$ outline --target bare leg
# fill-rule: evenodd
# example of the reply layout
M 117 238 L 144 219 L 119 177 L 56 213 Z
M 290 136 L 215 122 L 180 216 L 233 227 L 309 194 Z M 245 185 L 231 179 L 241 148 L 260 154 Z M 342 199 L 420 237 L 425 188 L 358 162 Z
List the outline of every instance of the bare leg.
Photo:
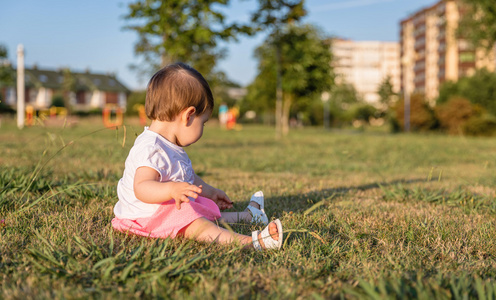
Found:
M 221 212 L 221 220 L 227 223 L 231 223 L 231 224 L 243 222 L 245 223 L 251 221 L 252 217 L 250 213 L 246 211 L 242 211 L 244 212 Z
M 221 244 L 226 244 L 235 242 L 239 243 L 247 248 L 253 248 L 252 237 L 250 236 L 242 235 L 220 227 L 214 223 L 205 218 L 199 218 L 194 221 L 179 233 L 187 238 L 194 239 L 198 241 L 210 242 L 214 241 Z M 275 223 L 269 223 L 269 234 L 276 240 L 278 240 L 278 231 Z M 265 246 L 263 240 L 259 234 L 260 243 L 263 249 Z

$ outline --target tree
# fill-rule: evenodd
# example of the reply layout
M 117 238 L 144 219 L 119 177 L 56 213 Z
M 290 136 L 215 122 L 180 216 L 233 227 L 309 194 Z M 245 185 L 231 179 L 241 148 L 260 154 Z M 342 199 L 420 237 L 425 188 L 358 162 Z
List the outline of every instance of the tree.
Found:
M 384 106 L 386 110 L 393 104 L 394 98 L 397 94 L 395 93 L 393 89 L 393 85 L 391 81 L 391 76 L 388 75 L 380 84 L 377 92 L 380 98 L 380 103 Z
M 277 83 L 273 79 L 276 72 L 277 51 L 272 45 L 280 43 L 281 58 L 280 67 L 282 95 L 281 116 L 281 134 L 287 134 L 289 130 L 289 119 L 292 106 L 303 101 L 309 102 L 316 99 L 320 100 L 320 96 L 323 91 L 329 91 L 333 82 L 330 65 L 331 57 L 328 44 L 320 31 L 311 25 L 289 25 L 277 35 L 270 35 L 261 47 L 257 48 L 256 55 L 259 62 L 258 67 L 258 74 L 254 82 L 258 94 L 274 95 Z M 259 100 L 268 101 L 269 97 L 265 96 Z
M 306 15 L 306 11 L 304 8 L 304 0 L 258 0 L 259 4 L 259 8 L 252 16 L 252 22 L 258 26 L 257 30 L 269 29 L 271 31 L 270 35 L 275 42 L 272 46 L 275 48 L 276 56 L 275 62 L 276 89 L 276 106 L 275 110 L 276 130 L 276 138 L 281 136 L 283 125 L 283 102 L 282 98 L 283 93 L 282 89 L 282 56 L 281 49 L 282 45 L 278 43 L 281 27 L 286 26 L 296 21 L 298 21 Z
M 460 25 L 459 35 L 463 37 L 468 37 L 472 42 L 476 46 L 484 48 L 488 50 L 492 49 L 496 41 L 496 6 L 494 0 L 464 0 L 462 3 L 464 13 L 463 13 Z
M 15 85 L 15 72 L 7 58 L 8 54 L 7 48 L 3 45 L 0 44 L 0 112 L 8 111 L 13 112 L 6 104 L 4 99 L 5 95 L 3 95 L 3 88 Z
M 334 103 L 344 110 L 349 109 L 353 105 L 363 102 L 363 99 L 352 84 L 345 83 L 341 83 L 334 86 L 332 90 L 332 98 Z
M 0 44 L 0 89 L 7 86 L 13 86 L 15 82 L 15 72 L 7 58 L 8 57 L 8 53 L 7 48 L 3 45 Z
M 150 70 L 155 70 L 172 62 L 181 61 L 190 64 L 206 77 L 210 81 L 215 80 L 214 68 L 218 59 L 224 57 L 224 50 L 217 48 L 219 41 L 232 39 L 239 33 L 251 33 L 249 26 L 240 26 L 236 24 L 225 24 L 225 16 L 219 11 L 214 9 L 214 6 L 225 6 L 229 5 L 229 0 L 199 0 L 195 1 L 181 0 L 139 0 L 128 5 L 129 11 L 125 18 L 129 21 L 134 21 L 138 23 L 124 28 L 136 31 L 139 36 L 139 40 L 135 45 L 135 53 L 144 58 L 144 68 L 140 66 L 134 66 L 142 75 Z
M 63 80 L 61 85 L 64 103 L 64 106 L 67 110 L 69 115 L 72 111 L 71 99 L 71 95 L 75 90 L 76 84 L 76 80 L 73 74 L 69 68 L 66 68 L 62 70 L 62 72 Z

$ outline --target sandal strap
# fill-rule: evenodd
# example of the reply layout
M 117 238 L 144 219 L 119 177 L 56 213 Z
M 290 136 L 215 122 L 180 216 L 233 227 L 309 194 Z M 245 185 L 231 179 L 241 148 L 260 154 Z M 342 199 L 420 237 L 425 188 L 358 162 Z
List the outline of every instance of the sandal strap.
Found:
M 260 210 L 250 205 L 247 207 L 250 212 L 251 212 L 252 218 L 251 222 L 254 223 L 262 223 L 265 225 L 269 224 L 268 223 L 268 218 L 264 210 Z
M 257 191 L 251 196 L 250 201 L 250 202 L 252 201 L 258 204 L 259 205 L 261 210 L 264 210 L 264 195 L 262 191 Z
M 252 238 L 254 249 L 258 251 L 262 251 L 262 248 L 259 241 L 258 236 L 260 232 L 261 231 L 253 231 L 252 234 Z

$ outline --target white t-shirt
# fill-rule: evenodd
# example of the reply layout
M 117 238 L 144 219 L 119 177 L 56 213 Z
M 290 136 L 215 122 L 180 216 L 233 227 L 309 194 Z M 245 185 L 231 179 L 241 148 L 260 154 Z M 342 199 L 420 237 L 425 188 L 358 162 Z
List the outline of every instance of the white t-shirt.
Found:
M 118 182 L 117 193 L 119 199 L 114 208 L 114 213 L 117 218 L 132 219 L 151 217 L 161 204 L 151 204 L 145 203 L 136 198 L 133 187 L 135 173 L 138 168 L 145 166 L 155 169 L 160 175 L 160 181 L 163 182 L 173 181 L 178 182 L 186 182 L 193 184 L 195 176 L 191 161 L 183 148 L 172 143 L 157 133 L 154 132 L 145 127 L 144 132 L 137 137 L 133 146 L 126 160 L 123 176 Z

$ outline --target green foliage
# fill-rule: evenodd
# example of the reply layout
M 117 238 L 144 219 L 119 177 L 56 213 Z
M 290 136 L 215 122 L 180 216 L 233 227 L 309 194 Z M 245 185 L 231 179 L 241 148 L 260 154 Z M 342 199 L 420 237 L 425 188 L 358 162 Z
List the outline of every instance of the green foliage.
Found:
M 65 68 L 62 72 L 63 73 L 62 90 L 62 94 L 64 101 L 64 106 L 67 110 L 70 115 L 72 112 L 72 106 L 70 102 L 70 97 L 71 93 L 75 91 L 76 85 L 76 79 L 74 75 L 69 68 Z
M 410 101 L 410 127 L 412 131 L 426 131 L 437 128 L 437 121 L 433 110 L 428 104 L 425 99 L 424 95 L 419 93 L 411 94 Z M 399 125 L 404 129 L 404 122 L 405 106 L 404 101 L 402 98 L 395 106 L 394 110 L 395 112 L 395 117 Z
M 446 82 L 441 86 L 437 103 L 442 104 L 448 102 L 451 97 L 457 96 L 468 99 L 471 103 L 479 105 L 485 109 L 491 114 L 496 115 L 496 73 L 490 72 L 486 69 L 480 69 L 473 76 L 461 78 L 456 82 Z
M 257 75 L 252 83 L 247 88 L 247 95 L 243 104 L 244 110 L 253 110 L 260 114 L 264 112 L 273 112 L 275 107 L 276 89 L 276 65 L 274 64 L 275 50 L 271 45 L 264 43 L 255 50 L 255 57 L 258 61 L 257 70 Z
M 235 23 L 231 24 L 225 24 L 225 14 L 219 9 L 228 5 L 230 0 L 202 0 L 198 1 L 176 0 L 163 1 L 159 0 L 138 0 L 128 4 L 129 11 L 124 19 L 134 23 L 124 28 L 135 31 L 139 36 L 139 40 L 135 45 L 135 53 L 143 59 L 145 63 L 134 67 L 143 74 L 153 73 L 160 67 L 173 62 L 180 61 L 190 64 L 206 77 L 211 82 L 215 80 L 216 75 L 214 70 L 217 60 L 224 56 L 224 51 L 217 48 L 219 41 L 225 41 L 233 38 L 240 33 L 251 33 L 249 26 L 241 26 Z
M 496 12 L 494 0 L 462 0 L 464 1 L 459 3 L 462 7 L 464 12 L 461 20 L 458 34 L 464 38 L 468 38 L 473 44 L 484 48 L 490 52 L 496 42 Z
M 363 102 L 363 100 L 353 85 L 345 83 L 335 85 L 332 89 L 331 101 L 339 106 L 344 109 L 349 109 L 353 105 Z
M 138 114 L 138 106 L 141 105 L 145 105 L 146 95 L 146 91 L 132 91 L 127 100 L 126 115 L 132 115 L 137 116 Z
M 355 104 L 351 106 L 348 112 L 349 115 L 351 120 L 358 120 L 368 124 L 370 119 L 376 116 L 377 112 L 377 109 L 373 106 L 369 104 L 363 103 L 358 103 L 360 104 Z
M 385 110 L 387 110 L 392 106 L 394 101 L 397 94 L 393 89 L 393 85 L 391 81 L 391 76 L 388 75 L 380 84 L 378 88 L 377 92 L 380 98 L 380 102 L 384 107 Z
M 483 115 L 476 116 L 469 119 L 463 126 L 463 132 L 468 135 L 477 136 L 492 136 L 496 135 L 496 117 L 492 115 L 488 114 L 481 114 Z
M 65 102 L 64 97 L 60 94 L 55 94 L 52 99 L 52 101 L 51 106 L 60 107 L 65 107 Z
M 330 65 L 331 55 L 322 32 L 311 25 L 289 25 L 277 36 L 270 36 L 256 51 L 255 55 L 258 60 L 258 74 L 254 81 L 248 88 L 248 94 L 246 100 L 251 109 L 259 111 L 270 111 L 274 107 L 276 95 L 277 62 L 274 44 L 281 45 L 281 64 L 282 86 L 285 111 L 284 115 L 288 116 L 296 114 L 295 108 L 301 109 L 303 113 L 308 113 L 314 102 L 320 101 L 322 91 L 329 91 L 333 82 Z
M 8 61 L 7 59 L 8 57 L 8 53 L 7 49 L 4 45 L 0 44 L 0 91 L 3 87 L 10 86 L 14 86 L 15 82 L 15 71 Z M 4 96 L 0 94 L 0 100 Z
M 316 95 L 320 97 L 320 94 L 324 91 L 330 91 L 333 81 L 330 64 L 331 60 L 331 54 L 325 37 L 322 31 L 315 27 L 309 24 L 300 26 L 290 25 L 272 42 L 281 44 L 282 58 L 281 70 L 282 72 L 282 82 L 283 92 L 287 94 L 291 94 L 299 98 Z
M 272 34 L 276 34 L 276 31 L 282 26 L 299 21 L 306 15 L 306 11 L 304 7 L 305 0 L 258 0 L 258 9 L 251 15 L 251 22 L 258 26 L 258 30 L 261 30 L 271 28 Z

